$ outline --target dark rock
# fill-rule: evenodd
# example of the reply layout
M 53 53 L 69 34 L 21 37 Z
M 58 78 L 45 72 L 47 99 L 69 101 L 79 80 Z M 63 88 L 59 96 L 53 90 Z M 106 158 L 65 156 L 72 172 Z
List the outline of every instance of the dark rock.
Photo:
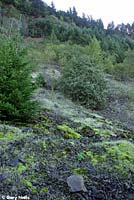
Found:
M 8 163 L 9 166 L 13 167 L 17 167 L 19 163 L 19 159 L 17 158 L 11 158 Z
M 37 200 L 39 198 L 35 195 L 33 195 L 32 198 L 32 200 Z
M 100 199 L 104 200 L 105 198 L 104 193 L 103 195 L 103 191 L 99 190 L 97 190 L 94 186 L 92 189 L 92 193 L 91 193 L 94 198 L 96 199 Z
M 23 163 L 21 164 L 26 164 L 26 160 L 25 160 L 22 158 L 18 158 L 19 162 Z
M 22 132 L 27 133 L 32 132 L 34 130 L 30 127 L 28 128 L 24 128 L 22 131 Z
M 79 192 L 84 191 L 82 192 L 87 192 L 87 190 L 84 184 L 84 180 L 82 176 L 80 175 L 71 175 L 73 176 L 69 176 L 67 179 L 67 183 L 69 187 L 70 187 L 72 192 Z
M 92 128 L 88 127 L 83 127 L 81 131 L 82 135 L 86 137 L 91 137 L 95 135 L 95 132 Z
M 6 179 L 7 177 L 8 179 L 9 174 L 5 173 L 1 174 L 0 175 L 0 182 Z
M 87 137 L 82 137 L 81 139 L 80 137 L 80 141 L 82 144 L 86 144 L 86 146 L 89 142 L 89 138 Z
M 128 198 L 129 200 L 133 200 L 134 198 L 134 193 L 132 193 L 128 195 Z

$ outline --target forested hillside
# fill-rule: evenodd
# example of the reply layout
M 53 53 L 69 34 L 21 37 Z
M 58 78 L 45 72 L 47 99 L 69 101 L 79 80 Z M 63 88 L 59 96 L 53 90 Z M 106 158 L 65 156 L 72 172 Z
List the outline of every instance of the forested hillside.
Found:
M 117 62 L 122 62 L 125 55 L 125 51 L 129 49 L 134 49 L 134 44 L 133 40 L 134 36 L 134 24 L 120 24 L 115 27 L 114 22 L 110 22 L 105 31 L 103 23 L 101 19 L 95 20 L 90 16 L 86 16 L 84 13 L 82 18 L 78 16 L 77 12 L 75 7 L 71 8 L 66 12 L 62 11 L 57 11 L 53 3 L 51 7 L 41 1 L 42 0 L 14 1 L 6 0 L 2 0 L 1 13 L 1 24 L 3 15 L 17 18 L 21 21 L 22 25 L 22 32 L 25 36 L 38 37 L 47 37 L 53 35 L 61 42 L 69 41 L 76 44 L 88 45 L 94 36 L 100 43 L 102 50 L 111 55 L 112 54 Z
M 83 13 L 82 17 L 79 16 L 75 7 L 69 8 L 67 12 L 56 9 L 53 2 L 50 7 L 43 0 L 0 0 L 0 199 L 13 199 L 50 200 L 132 200 L 134 196 L 134 92 L 134 23 L 130 24 L 119 24 L 115 27 L 114 22 L 110 22 L 105 29 L 101 19 L 95 20 L 91 16 L 87 16 Z

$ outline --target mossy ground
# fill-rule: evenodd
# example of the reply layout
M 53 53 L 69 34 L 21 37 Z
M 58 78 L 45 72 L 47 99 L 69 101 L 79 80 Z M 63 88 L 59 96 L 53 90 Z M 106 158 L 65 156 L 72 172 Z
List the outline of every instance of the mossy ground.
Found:
M 127 129 L 124 130 L 122 125 L 118 122 L 114 123 L 99 115 L 89 109 L 87 110 L 81 106 L 72 102 L 57 91 L 52 91 L 53 86 L 50 90 L 43 88 L 39 89 L 34 95 L 34 97 L 41 102 L 42 112 L 38 114 L 37 118 L 33 123 L 25 125 L 17 124 L 14 126 L 0 124 L 0 189 L 1 187 L 0 195 L 10 195 L 14 196 L 21 195 L 27 195 L 33 200 L 79 200 L 88 199 L 95 200 L 99 199 L 106 200 L 133 200 L 134 190 L 133 184 L 134 176 L 134 160 L 133 156 L 134 148 L 134 132 Z M 35 71 L 48 69 L 48 62 L 49 64 L 55 56 L 50 47 L 50 51 L 44 51 L 44 44 L 39 43 L 34 41 L 29 43 L 29 56 L 34 65 L 36 65 Z M 70 192 L 66 181 L 68 176 L 73 174 L 79 174 L 83 175 L 88 193 L 83 198 L 82 194 L 74 194 Z M 54 65 L 50 67 L 53 69 Z
M 10 126 L 1 125 L 1 132 L 4 133 L 1 137 L 1 149 L 0 186 L 2 189 L 1 194 L 27 195 L 31 197 L 31 199 L 52 200 L 57 200 L 64 199 L 69 200 L 82 199 L 82 197 L 77 194 L 71 194 L 66 182 L 67 177 L 73 174 L 79 174 L 83 175 L 87 189 L 88 189 L 87 198 L 94 199 L 92 191 L 94 186 L 99 191 L 103 191 L 103 199 L 123 199 L 129 199 L 129 194 L 133 194 L 132 183 L 134 167 L 134 161 L 133 156 L 134 148 L 134 144 L 131 142 L 133 134 L 128 131 L 123 131 L 120 127 L 115 124 L 109 124 L 106 120 L 101 118 L 102 127 L 96 128 L 93 124 L 89 125 L 71 120 L 48 110 L 44 110 L 39 116 L 36 122 L 27 127 L 17 128 Z M 11 138 L 5 137 L 9 133 L 7 132 L 14 133 Z M 100 117 L 97 118 L 99 124 L 100 122 Z M 65 138 L 65 134 L 69 134 L 69 136 Z M 89 116 L 92 119 L 96 119 L 93 117 Z M 115 193 L 112 192 L 114 189 Z

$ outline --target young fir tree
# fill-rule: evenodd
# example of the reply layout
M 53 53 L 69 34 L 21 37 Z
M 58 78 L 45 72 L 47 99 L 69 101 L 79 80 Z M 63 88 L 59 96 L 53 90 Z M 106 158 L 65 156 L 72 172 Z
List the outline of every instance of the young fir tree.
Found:
M 18 35 L 12 36 L 6 36 L 2 34 L 0 36 L 0 115 L 1 117 L 5 117 L 7 119 L 18 119 L 25 120 L 31 118 L 35 111 L 35 106 L 36 102 L 31 101 L 31 97 L 33 90 L 31 79 L 31 68 L 28 63 L 27 61 L 26 54 L 26 50 L 22 44 L 19 36 Z

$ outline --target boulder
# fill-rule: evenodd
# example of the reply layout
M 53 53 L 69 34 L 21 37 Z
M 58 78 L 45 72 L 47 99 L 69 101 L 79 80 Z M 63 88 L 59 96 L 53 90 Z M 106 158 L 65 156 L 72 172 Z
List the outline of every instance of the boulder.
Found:
M 80 175 L 72 175 L 67 178 L 67 183 L 69 187 L 70 187 L 72 192 L 87 192 L 87 190 L 84 184 L 84 180 L 82 176 Z

